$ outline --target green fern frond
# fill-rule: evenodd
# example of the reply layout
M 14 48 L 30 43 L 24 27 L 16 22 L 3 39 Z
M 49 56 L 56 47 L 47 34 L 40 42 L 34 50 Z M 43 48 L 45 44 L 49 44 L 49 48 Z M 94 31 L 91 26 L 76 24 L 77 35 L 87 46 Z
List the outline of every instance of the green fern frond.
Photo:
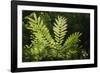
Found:
M 57 17 L 59 18 L 55 19 L 56 23 L 55 21 L 53 28 L 55 36 L 55 40 L 57 43 L 57 44 L 61 45 L 66 34 L 67 30 L 66 31 L 67 27 L 67 24 L 66 23 L 67 19 L 63 17 L 59 16 Z
M 79 38 L 82 34 L 78 32 L 76 32 L 74 33 L 67 38 L 63 46 L 67 47 L 68 48 L 72 48 L 74 46 L 78 46 L 76 44 L 80 41 Z
M 30 26 L 30 27 L 27 28 L 33 30 L 34 33 L 33 33 L 38 40 L 42 41 L 46 41 L 48 44 L 49 45 L 53 47 L 54 47 L 55 43 L 49 32 L 48 28 L 47 28 L 45 24 L 44 26 L 43 19 L 42 21 L 41 17 L 37 17 L 35 13 L 33 13 L 32 12 L 31 17 L 26 16 L 28 17 L 25 18 L 29 20 L 28 24 L 29 22 Z M 43 40 L 40 40 L 41 39 Z

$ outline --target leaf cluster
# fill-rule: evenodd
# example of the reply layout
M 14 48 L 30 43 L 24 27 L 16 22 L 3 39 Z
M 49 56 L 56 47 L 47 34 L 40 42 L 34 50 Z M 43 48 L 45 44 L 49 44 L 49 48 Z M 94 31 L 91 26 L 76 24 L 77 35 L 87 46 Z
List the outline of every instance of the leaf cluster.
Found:
M 63 60 L 78 59 L 83 58 L 82 49 L 81 51 L 82 46 L 79 45 L 80 39 L 79 39 L 82 34 L 79 32 L 72 33 L 72 34 L 67 37 L 66 38 L 67 31 L 68 33 L 67 28 L 68 24 L 67 23 L 68 19 L 62 16 L 57 16 L 59 17 L 55 18 L 55 21 L 53 25 L 53 32 L 51 32 L 55 35 L 54 36 L 53 38 L 51 34 L 50 35 L 50 31 L 47 26 L 45 22 L 45 19 L 43 17 L 35 15 L 37 14 L 35 13 L 31 13 L 30 15 L 25 17 L 25 20 L 27 20 L 27 23 L 24 23 L 25 26 L 27 30 L 29 30 L 33 33 L 30 35 L 32 40 L 31 39 L 31 44 L 29 45 L 24 45 L 23 48 L 23 52 L 24 56 L 23 57 L 24 61 L 45 61 L 50 60 L 48 61 L 57 60 Z M 86 57 L 87 55 L 83 56 Z M 87 54 L 86 51 L 85 53 Z

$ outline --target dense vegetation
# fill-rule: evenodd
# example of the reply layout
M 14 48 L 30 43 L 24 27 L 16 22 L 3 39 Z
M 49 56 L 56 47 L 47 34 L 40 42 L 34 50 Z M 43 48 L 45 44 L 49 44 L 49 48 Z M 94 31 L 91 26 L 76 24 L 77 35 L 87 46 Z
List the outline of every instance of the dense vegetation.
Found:
M 83 25 L 83 27 L 80 27 L 81 24 L 78 24 L 79 22 L 76 24 L 77 19 L 79 19 L 81 20 L 79 20 L 82 25 L 84 23 L 80 21 L 83 20 L 85 21 L 83 17 L 83 19 L 80 18 L 82 18 L 82 15 L 84 16 L 85 15 L 85 19 L 86 18 L 88 19 L 87 21 L 88 22 L 84 22 L 85 24 L 89 23 L 89 18 L 89 14 L 74 14 L 70 13 L 60 13 L 54 12 L 56 13 L 48 12 L 32 12 L 30 11 L 25 13 L 25 10 L 23 13 L 23 62 L 40 61 L 44 61 L 61 60 L 70 60 L 81 59 L 85 59 L 89 58 L 89 30 L 87 33 L 81 29 L 85 26 Z M 75 18 L 76 16 L 81 17 L 79 18 Z M 73 22 L 69 22 L 69 18 L 71 21 Z M 75 24 L 71 26 L 70 25 L 70 24 Z M 75 20 L 71 19 L 74 17 L 74 19 Z M 71 27 L 71 30 L 68 28 Z M 82 42 L 86 42 L 87 43 L 82 43 Z M 83 39 L 85 40 L 82 40 Z

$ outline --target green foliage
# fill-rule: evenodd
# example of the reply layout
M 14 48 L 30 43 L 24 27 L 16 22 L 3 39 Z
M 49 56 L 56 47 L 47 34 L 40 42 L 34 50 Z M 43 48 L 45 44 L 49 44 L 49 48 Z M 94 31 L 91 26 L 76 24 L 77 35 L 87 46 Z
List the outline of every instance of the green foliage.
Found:
M 38 16 L 37 17 L 36 13 L 31 13 L 30 15 L 25 17 L 25 20 L 27 20 L 27 22 L 28 23 L 24 24 L 27 30 L 29 30 L 33 33 L 30 35 L 32 40 L 31 39 L 31 44 L 29 45 L 24 45 L 23 48 L 23 61 L 40 61 L 55 60 L 60 60 L 79 59 L 84 58 L 87 56 L 82 54 L 82 49 L 81 51 L 82 46 L 79 45 L 80 40 L 79 38 L 81 35 L 81 33 L 77 32 L 73 33 L 67 38 L 65 37 L 67 32 L 67 24 L 68 26 L 67 21 L 68 21 L 65 17 L 61 16 L 58 16 L 55 20 L 53 27 L 53 29 L 54 37 L 52 37 L 48 28 L 47 27 L 46 18 L 40 15 Z M 87 54 L 86 51 L 85 53 Z
M 37 17 L 35 13 L 33 13 L 33 15 L 32 13 L 30 17 L 27 17 L 25 18 L 29 20 L 28 24 L 29 23 L 30 24 L 29 27 L 26 28 L 29 29 L 33 31 L 33 35 L 35 35 L 35 39 L 36 37 L 39 41 L 40 42 L 41 42 L 45 44 L 48 43 L 48 45 L 53 46 L 54 46 L 55 42 L 54 44 L 54 41 L 51 36 L 48 29 L 47 28 L 45 24 L 44 26 L 43 19 L 42 21 L 41 17 Z M 32 16 L 33 18 L 34 19 L 31 18 Z M 32 39 L 32 41 L 33 41 L 33 40 Z M 43 41 L 44 42 L 42 42 L 42 41 Z
M 68 48 L 75 48 L 76 47 L 77 49 L 78 42 L 80 42 L 79 38 L 81 35 L 81 33 L 77 32 L 74 33 L 67 38 L 64 44 L 64 46 L 66 46 Z
M 56 23 L 54 23 L 53 31 L 54 30 L 56 44 L 61 45 L 65 36 L 67 31 L 66 32 L 67 26 L 66 22 L 67 20 L 63 17 L 59 16 L 57 17 L 59 18 L 55 19 Z

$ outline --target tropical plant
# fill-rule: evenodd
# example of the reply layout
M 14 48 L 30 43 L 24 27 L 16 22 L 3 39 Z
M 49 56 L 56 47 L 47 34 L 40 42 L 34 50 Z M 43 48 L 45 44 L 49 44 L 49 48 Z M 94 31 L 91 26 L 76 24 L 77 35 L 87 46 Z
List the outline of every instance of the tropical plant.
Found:
M 54 37 L 52 37 L 51 33 L 50 35 L 50 31 L 46 25 L 48 23 L 43 22 L 45 21 L 41 15 L 39 16 L 36 15 L 36 13 L 31 13 L 30 15 L 25 17 L 25 20 L 27 20 L 27 23 L 22 24 L 25 25 L 25 26 L 28 31 L 29 29 L 32 34 L 30 35 L 31 39 L 31 44 L 27 45 L 24 45 L 23 48 L 23 55 L 24 53 L 23 57 L 24 61 L 40 61 L 55 60 L 64 60 L 75 59 L 79 59 L 81 58 L 83 54 L 82 55 L 81 50 L 82 46 L 79 45 L 80 40 L 79 38 L 82 34 L 79 32 L 72 33 L 69 37 L 66 37 L 67 31 L 68 33 L 67 28 L 68 24 L 67 23 L 68 19 L 66 19 L 66 18 L 62 16 L 57 16 L 59 17 L 55 18 L 54 26 L 53 27 L 53 31 Z

